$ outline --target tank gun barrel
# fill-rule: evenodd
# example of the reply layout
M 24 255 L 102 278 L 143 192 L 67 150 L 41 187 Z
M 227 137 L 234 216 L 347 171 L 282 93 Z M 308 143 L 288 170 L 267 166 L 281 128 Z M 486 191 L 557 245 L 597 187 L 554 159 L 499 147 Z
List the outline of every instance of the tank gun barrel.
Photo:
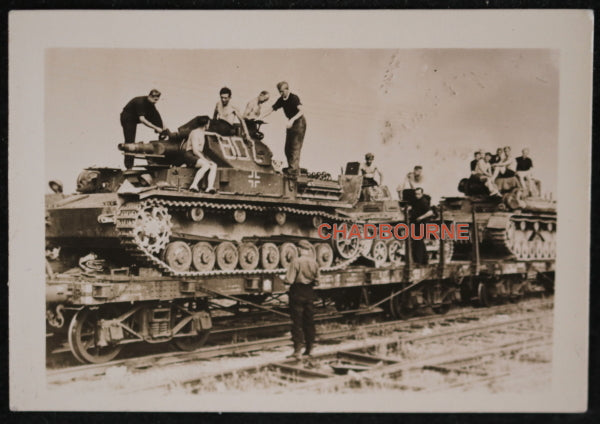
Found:
M 180 151 L 180 146 L 176 143 L 161 141 L 153 141 L 148 143 L 138 142 L 140 143 L 122 143 L 118 145 L 119 150 L 123 151 L 124 153 L 128 153 L 144 155 L 155 155 L 168 156 L 176 154 Z

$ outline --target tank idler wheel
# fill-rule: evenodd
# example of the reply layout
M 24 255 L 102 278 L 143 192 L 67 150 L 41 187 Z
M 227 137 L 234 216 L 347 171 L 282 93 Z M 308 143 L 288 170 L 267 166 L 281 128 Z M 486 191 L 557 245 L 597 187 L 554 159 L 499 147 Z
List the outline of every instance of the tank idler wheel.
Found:
M 164 252 L 164 259 L 167 264 L 173 269 L 180 272 L 188 271 L 192 263 L 192 252 L 188 244 L 182 241 L 176 241 L 168 244 Z
M 397 240 L 390 240 L 387 245 L 388 254 L 390 262 L 394 265 L 399 265 L 405 262 L 405 255 L 406 255 L 404 242 Z
M 388 251 L 386 243 L 382 240 L 375 240 L 371 249 L 371 255 L 375 264 L 375 266 L 379 267 L 386 263 L 388 256 Z
M 68 335 L 68 342 L 71 350 L 76 359 L 83 363 L 104 363 L 112 360 L 121 352 L 122 345 L 97 346 L 98 336 L 98 323 L 100 318 L 97 310 L 93 311 L 87 308 L 84 308 L 76 313 L 73 317 L 69 326 Z
M 240 224 L 245 222 L 246 220 L 246 211 L 242 209 L 236 209 L 233 213 L 233 217 L 235 222 Z
M 298 257 L 298 249 L 294 244 L 289 242 L 284 242 L 279 248 L 280 258 L 280 262 L 282 267 L 287 268 L 291 262 L 294 258 Z
M 257 246 L 252 243 L 243 243 L 238 247 L 239 261 L 240 267 L 245 270 L 251 270 L 255 269 L 258 265 L 260 259 L 260 255 Z
M 280 254 L 279 250 L 275 244 L 270 242 L 268 242 L 263 244 L 260 248 L 260 256 L 261 268 L 269 270 L 274 269 L 278 266 L 280 259 Z
M 205 330 L 200 332 L 197 336 L 182 337 L 174 338 L 171 343 L 178 349 L 182 351 L 193 351 L 199 349 L 204 346 L 210 334 L 210 330 Z
M 238 261 L 238 251 L 235 245 L 231 242 L 226 241 L 219 243 L 216 249 L 216 260 L 218 267 L 222 270 L 232 270 L 236 268 Z
M 334 259 L 334 255 L 333 250 L 329 244 L 325 243 L 318 243 L 315 248 L 316 252 L 316 260 L 319 265 L 319 267 L 324 268 L 330 267 L 332 264 Z
M 203 208 L 197 207 L 193 207 L 195 208 L 191 208 L 188 212 L 188 216 L 191 220 L 195 222 L 199 222 L 203 220 L 205 213 Z
M 284 225 L 286 221 L 286 213 L 284 212 L 276 212 L 274 216 L 275 220 L 276 223 L 280 226 Z
M 197 242 L 192 248 L 192 262 L 196 270 L 201 271 L 209 271 L 213 269 L 215 265 L 216 259 L 214 248 L 207 242 Z

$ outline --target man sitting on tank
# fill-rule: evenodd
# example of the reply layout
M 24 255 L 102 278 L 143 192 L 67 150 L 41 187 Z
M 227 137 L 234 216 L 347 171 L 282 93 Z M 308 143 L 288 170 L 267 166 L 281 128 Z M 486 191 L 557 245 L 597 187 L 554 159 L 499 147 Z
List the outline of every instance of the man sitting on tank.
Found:
M 503 149 L 502 147 L 498 147 L 495 155 L 492 155 L 492 157 L 490 161 L 491 166 L 500 162 L 503 156 Z
M 493 171 L 493 178 L 494 180 L 499 177 L 502 178 L 509 178 L 515 176 L 515 159 L 512 157 L 510 145 L 503 148 L 502 156 L 500 162 L 492 165 Z
M 486 152 L 483 158 L 478 161 L 472 174 L 473 177 L 484 184 L 489 191 L 491 196 L 499 197 L 501 196 L 498 189 L 493 180 L 491 168 L 490 161 L 493 155 L 489 152 Z
M 207 130 L 210 120 L 208 116 L 201 116 L 198 120 L 198 127 L 190 132 L 185 147 L 184 159 L 187 166 L 198 168 L 193 180 L 189 188 L 190 191 L 198 192 L 199 188 L 198 184 L 208 171 L 208 183 L 205 191 L 208 193 L 216 193 L 214 186 L 216 175 L 217 165 L 206 157 L 203 152 L 205 141 L 205 131 Z
M 382 181 L 382 174 L 374 164 L 374 155 L 371 153 L 367 153 L 365 156 L 365 162 L 360 164 L 360 172 L 363 177 L 363 187 L 369 187 L 381 185 Z M 378 177 L 376 180 L 376 174 Z
M 232 91 L 227 86 L 220 89 L 220 99 L 216 104 L 211 125 L 211 130 L 225 136 L 239 135 L 237 132 L 236 128 L 242 127 L 245 134 L 249 134 L 241 113 L 238 108 L 231 103 Z
M 529 156 L 529 149 L 525 147 L 522 151 L 522 156 L 516 158 L 516 174 L 522 187 L 527 190 L 528 194 L 531 195 L 535 193 L 535 186 L 532 174 L 533 164 L 531 159 Z
M 470 163 L 470 169 L 471 175 L 474 175 L 477 164 L 483 157 L 483 151 L 481 150 L 476 150 L 478 151 L 474 152 L 474 158 Z

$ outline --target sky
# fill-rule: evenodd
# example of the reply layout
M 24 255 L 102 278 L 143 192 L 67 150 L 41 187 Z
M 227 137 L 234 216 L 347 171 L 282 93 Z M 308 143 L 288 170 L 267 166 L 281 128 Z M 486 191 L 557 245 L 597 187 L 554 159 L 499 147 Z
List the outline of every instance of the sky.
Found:
M 133 97 L 145 95 L 154 87 L 163 93 L 157 105 L 166 126 L 175 129 L 196 115 L 212 115 L 221 87 L 226 86 L 233 90 L 232 103 L 241 109 L 263 89 L 271 92 L 270 106 L 277 98 L 276 82 L 285 80 L 304 105 L 307 127 L 300 165 L 310 171 L 327 171 L 336 177 L 347 161 L 362 161 L 365 153 L 371 152 L 392 193 L 414 165 L 424 166 L 425 190 L 435 198 L 460 195 L 457 190 L 458 180 L 469 175 L 469 163 L 476 149 L 495 152 L 497 147 L 509 145 L 516 154 L 528 147 L 544 192 L 556 192 L 559 97 L 558 52 L 546 49 L 289 49 L 242 50 L 62 49 L 46 50 L 45 88 L 45 139 L 46 179 L 61 179 L 67 192 L 74 192 L 77 174 L 84 168 L 92 165 L 120 167 L 124 161 L 116 145 L 124 140 L 118 117 L 124 105 Z M 285 119 L 283 112 L 277 111 L 267 118 L 263 131 L 276 159 L 284 161 Z M 138 124 L 137 141 L 147 141 L 157 138 L 150 129 Z

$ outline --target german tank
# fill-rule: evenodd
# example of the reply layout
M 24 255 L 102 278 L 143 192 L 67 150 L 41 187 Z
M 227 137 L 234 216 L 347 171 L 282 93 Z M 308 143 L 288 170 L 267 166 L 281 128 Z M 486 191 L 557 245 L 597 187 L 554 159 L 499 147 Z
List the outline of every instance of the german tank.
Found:
M 461 180 L 458 188 L 466 197 L 446 197 L 442 203 L 454 221 L 468 223 L 472 222 L 474 212 L 482 254 L 495 257 L 514 257 L 520 260 L 551 260 L 555 258 L 556 242 L 556 201 L 540 198 L 541 183 L 534 179 L 530 189 L 522 186 L 516 176 L 497 178 L 495 182 L 502 196 L 490 196 L 487 188 L 475 178 L 466 178 Z M 474 238 L 470 237 L 468 242 L 466 248 Z
M 188 277 L 234 273 L 280 272 L 297 253 L 296 243 L 303 239 L 313 243 L 315 255 L 321 266 L 327 269 L 355 259 L 356 255 L 340 250 L 318 237 L 317 229 L 322 222 L 341 222 L 336 210 L 352 208 L 359 199 L 362 177 L 358 175 L 342 175 L 336 180 L 323 173 L 309 174 L 304 170 L 297 176 L 291 177 L 277 169 L 268 146 L 263 141 L 257 125 L 251 136 L 237 126 L 226 134 L 213 126 L 206 132 L 204 154 L 217 164 L 216 194 L 188 191 L 196 169 L 183 166 L 182 142 L 194 126 L 195 118 L 164 138 L 146 143 L 135 143 L 119 145 L 124 154 L 146 160 L 147 164 L 127 170 L 112 168 L 87 168 L 78 177 L 76 195 L 48 195 L 46 199 L 46 234 L 48 251 L 61 250 L 57 272 L 76 265 L 78 260 L 93 252 L 97 268 L 105 261 L 110 263 L 110 268 L 127 267 L 134 263 L 133 272 L 155 273 Z

